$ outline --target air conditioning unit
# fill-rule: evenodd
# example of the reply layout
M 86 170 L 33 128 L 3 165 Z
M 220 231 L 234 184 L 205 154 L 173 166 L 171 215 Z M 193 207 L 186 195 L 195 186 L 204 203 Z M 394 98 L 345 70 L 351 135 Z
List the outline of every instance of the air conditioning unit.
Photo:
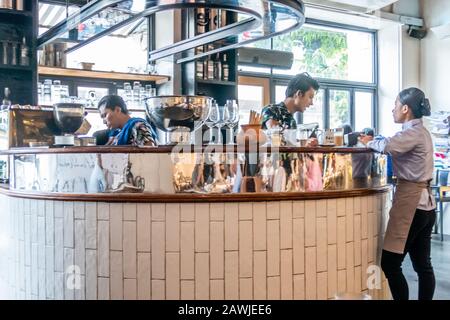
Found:
M 293 63 L 294 57 L 292 52 L 281 51 L 264 49 L 248 47 L 243 47 L 238 49 L 238 64 L 259 67 L 271 67 L 279 69 L 291 69 Z

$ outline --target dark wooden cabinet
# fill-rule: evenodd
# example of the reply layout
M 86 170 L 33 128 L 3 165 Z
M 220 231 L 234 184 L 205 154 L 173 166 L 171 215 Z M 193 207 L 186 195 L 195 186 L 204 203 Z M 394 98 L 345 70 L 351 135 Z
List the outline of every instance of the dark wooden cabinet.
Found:
M 24 10 L 6 9 L 0 9 L 0 101 L 4 96 L 4 88 L 9 87 L 11 92 L 10 99 L 13 104 L 28 104 L 37 105 L 37 55 L 36 44 L 38 32 L 38 5 L 36 0 L 24 0 Z
M 183 78 L 183 84 L 182 86 L 183 94 L 196 95 L 204 95 L 209 96 L 215 99 L 219 105 L 224 105 L 227 99 L 237 99 L 237 51 L 233 49 L 200 58 L 183 64 L 182 68 Z M 184 24 L 184 37 L 189 38 L 218 28 L 235 22 L 237 18 L 237 14 L 233 12 L 216 9 L 193 9 L 186 12 Z M 230 42 L 238 41 L 232 39 L 228 39 L 197 47 L 185 53 L 185 55 L 190 56 L 219 48 Z

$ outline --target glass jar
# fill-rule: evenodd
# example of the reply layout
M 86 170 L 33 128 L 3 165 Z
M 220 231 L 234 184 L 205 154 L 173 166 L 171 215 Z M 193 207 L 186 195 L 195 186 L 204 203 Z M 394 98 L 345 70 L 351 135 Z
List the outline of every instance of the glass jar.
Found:
M 343 146 L 344 144 L 344 139 L 343 128 L 338 128 L 334 129 L 334 142 L 335 146 Z
M 282 129 L 279 127 L 275 127 L 268 130 L 270 141 L 271 146 L 277 147 L 281 146 L 282 142 L 282 132 L 281 134 Z
M 128 104 L 126 105 L 131 104 L 132 100 L 132 90 L 131 83 L 126 82 L 125 84 L 124 82 L 124 86 L 125 102 Z

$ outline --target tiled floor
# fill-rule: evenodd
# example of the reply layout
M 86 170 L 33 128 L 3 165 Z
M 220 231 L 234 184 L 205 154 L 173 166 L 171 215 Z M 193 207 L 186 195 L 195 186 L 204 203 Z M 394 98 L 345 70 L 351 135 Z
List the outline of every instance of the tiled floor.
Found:
M 436 287 L 434 299 L 439 300 L 450 300 L 450 276 L 449 278 L 450 271 L 450 236 L 446 236 L 443 242 L 440 241 L 440 236 L 437 234 L 433 234 L 431 254 L 432 254 L 432 263 L 434 268 L 436 281 Z M 404 273 L 409 285 L 410 299 L 417 299 L 418 293 L 418 285 L 417 276 L 413 269 L 408 255 L 405 259 L 403 266 Z

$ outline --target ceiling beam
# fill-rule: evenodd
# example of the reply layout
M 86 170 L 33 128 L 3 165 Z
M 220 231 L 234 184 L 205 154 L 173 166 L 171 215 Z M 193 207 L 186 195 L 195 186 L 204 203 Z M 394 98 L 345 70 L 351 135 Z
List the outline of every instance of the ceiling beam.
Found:
M 39 0 L 39 3 L 45 3 L 50 4 L 63 5 L 65 6 L 67 1 L 65 0 Z M 74 5 L 81 6 L 85 5 L 88 1 L 84 0 L 69 0 L 69 5 Z

